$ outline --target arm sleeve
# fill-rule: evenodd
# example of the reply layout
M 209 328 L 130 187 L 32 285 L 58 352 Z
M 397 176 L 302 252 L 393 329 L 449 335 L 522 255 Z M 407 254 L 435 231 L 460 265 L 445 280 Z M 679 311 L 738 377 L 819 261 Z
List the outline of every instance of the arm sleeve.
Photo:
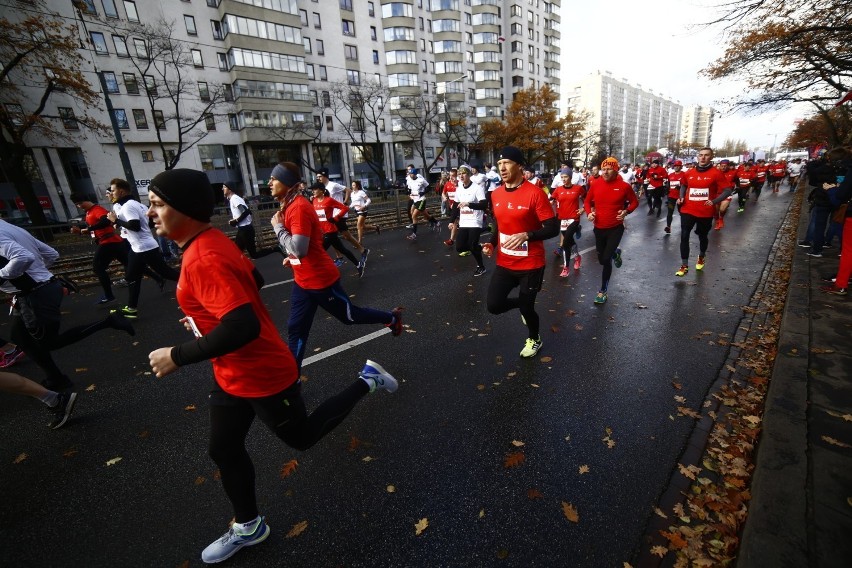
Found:
M 141 230 L 141 222 L 137 219 L 133 219 L 126 221 L 120 220 L 122 219 L 117 219 L 114 225 L 125 228 L 131 231 L 137 232 Z
M 236 218 L 236 222 L 240 222 L 250 215 L 252 213 L 251 212 L 246 205 L 241 205 L 237 206 L 241 213 L 240 213 L 239 217 Z
M 91 231 L 97 230 L 101 229 L 106 228 L 112 224 L 108 219 L 106 214 L 98 219 L 95 223 L 91 225 L 87 225 L 87 228 Z
M 260 322 L 250 304 L 243 304 L 221 317 L 221 323 L 205 336 L 173 347 L 171 351 L 171 357 L 177 365 L 182 366 L 221 356 L 234 351 L 244 346 L 258 337 L 260 333 Z
M 310 241 L 310 237 L 302 235 L 293 235 L 287 231 L 285 227 L 280 224 L 276 224 L 274 230 L 279 244 L 289 256 L 291 254 L 301 259 L 307 255 Z
M 534 231 L 529 231 L 529 241 L 545 240 L 557 236 L 559 233 L 559 223 L 556 216 L 543 220 L 541 228 Z
M 732 188 L 728 187 L 715 199 L 711 202 L 715 205 L 720 203 L 732 194 Z

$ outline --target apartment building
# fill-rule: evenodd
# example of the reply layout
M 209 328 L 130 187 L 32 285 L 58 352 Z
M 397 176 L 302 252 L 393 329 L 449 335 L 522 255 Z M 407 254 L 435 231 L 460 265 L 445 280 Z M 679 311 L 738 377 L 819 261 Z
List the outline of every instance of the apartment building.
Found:
M 682 130 L 683 108 L 679 103 L 640 85 L 632 85 L 625 79 L 616 79 L 607 71 L 600 71 L 588 75 L 563 91 L 566 110 L 587 111 L 591 114 L 590 131 L 613 138 L 612 147 L 620 160 L 635 163 L 639 154 L 649 148 L 658 148 L 670 145 L 677 140 Z
M 47 0 L 46 7 L 77 29 L 86 63 L 82 75 L 105 96 L 102 109 L 79 108 L 69 95 L 52 94 L 45 114 L 60 117 L 55 128 L 63 129 L 72 143 L 37 138 L 28 142 L 32 150 L 32 176 L 50 214 L 59 221 L 77 213 L 66 197 L 74 190 L 102 196 L 111 178 L 132 176 L 143 196 L 149 180 L 182 150 L 176 167 L 202 169 L 214 185 L 230 180 L 239 180 L 249 196 L 261 191 L 273 166 L 282 159 L 302 163 L 307 180 L 312 169 L 329 168 L 332 178 L 347 182 L 356 178 L 373 187 L 381 184 L 369 161 L 379 164 L 390 180 L 400 175 L 409 162 L 420 168 L 432 165 L 432 174 L 469 156 L 464 142 L 476 137 L 478 122 L 501 117 L 516 91 L 546 84 L 559 91 L 559 1 L 518 0 L 144 0 Z M 387 95 L 375 99 L 373 121 L 365 125 L 364 115 L 340 109 L 338 93 L 376 85 Z M 420 141 L 412 140 L 409 129 L 414 99 L 431 114 Z M 115 129 L 96 133 L 80 127 L 77 118 L 87 112 Z M 13 186 L 0 178 L 0 202 L 18 216 Z M 163 60 L 179 51 L 182 65 L 163 74 Z M 122 167 L 119 137 L 126 153 L 129 168 Z M 450 124 L 464 131 L 450 138 Z
M 693 105 L 686 108 L 684 112 L 683 123 L 681 133 L 681 140 L 692 146 L 710 146 L 712 137 L 713 122 L 715 115 L 715 110 L 710 107 L 697 105 Z

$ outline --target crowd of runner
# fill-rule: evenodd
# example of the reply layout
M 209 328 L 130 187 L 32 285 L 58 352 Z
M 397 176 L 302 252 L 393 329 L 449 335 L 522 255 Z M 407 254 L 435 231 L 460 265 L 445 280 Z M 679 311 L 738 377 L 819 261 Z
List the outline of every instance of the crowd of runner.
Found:
M 237 234 L 234 242 L 210 224 L 214 200 L 204 173 L 180 168 L 164 172 L 151 180 L 148 208 L 132 198 L 128 182 L 115 178 L 110 185 L 111 211 L 76 193 L 71 199 L 86 213 L 84 226 L 71 231 L 90 236 L 97 248 L 93 268 L 105 293 L 96 303 L 103 306 L 116 300 L 105 268 L 115 259 L 126 266 L 128 302 L 97 322 L 60 333 L 60 305 L 69 288 L 49 270 L 59 254 L 21 229 L 0 220 L 0 289 L 14 297 L 10 341 L 3 340 L 2 368 L 11 366 L 27 354 L 47 375 L 41 385 L 17 374 L 0 372 L 0 389 L 37 398 L 50 409 L 52 429 L 65 425 L 77 400 L 72 381 L 54 363 L 49 353 L 109 327 L 135 334 L 129 319 L 138 319 L 141 279 L 147 274 L 162 288 L 167 280 L 178 280 L 177 301 L 185 316 L 181 321 L 193 338 L 179 345 L 157 348 L 148 355 L 152 371 L 160 378 L 186 365 L 212 359 L 214 380 L 210 403 L 210 455 L 220 469 L 224 490 L 234 506 L 235 524 L 201 553 L 204 562 L 220 562 L 244 547 L 262 542 L 271 532 L 256 507 L 253 467 L 244 442 L 255 414 L 286 444 L 304 451 L 337 426 L 366 394 L 375 390 L 396 391 L 398 382 L 378 363 L 368 360 L 352 385 L 308 414 L 301 396 L 300 370 L 317 308 L 322 308 L 342 323 L 386 326 L 394 337 L 402 334 L 402 307 L 381 310 L 354 305 L 341 284 L 340 263 L 328 255 L 329 248 L 352 263 L 359 277 L 364 276 L 370 249 L 363 244 L 372 200 L 357 181 L 348 188 L 330 180 L 323 170 L 309 187 L 296 164 L 281 162 L 272 171 L 268 187 L 280 206 L 270 220 L 279 247 L 258 252 L 250 213 L 235 182 L 222 187 Z M 496 164 L 466 163 L 445 173 L 434 190 L 413 165 L 408 168 L 406 183 L 409 195 L 407 238 L 415 241 L 420 223 L 437 232 L 446 221 L 450 234 L 442 243 L 474 261 L 473 278 L 489 273 L 485 258 L 495 258 L 485 300 L 488 313 L 501 314 L 517 309 L 527 332 L 519 357 L 533 358 L 543 346 L 535 301 L 544 281 L 547 252 L 544 241 L 560 236 L 554 252 L 564 278 L 583 265 L 577 241 L 582 236 L 584 219 L 591 224 L 601 277 L 594 304 L 606 304 L 613 269 L 621 267 L 625 217 L 645 208 L 649 217 L 667 216 L 663 235 L 671 235 L 675 212 L 679 213 L 681 263 L 673 276 L 683 278 L 689 273 L 692 231 L 699 237 L 694 269 L 705 268 L 710 231 L 722 231 L 732 202 L 739 215 L 767 189 L 778 193 L 786 177 L 792 193 L 804 172 L 801 160 L 733 164 L 725 159 L 715 162 L 711 148 L 699 149 L 694 163 L 652 161 L 641 165 L 621 164 L 612 157 L 587 170 L 564 164 L 548 188 L 529 166 L 521 149 L 509 145 L 499 152 Z M 294 277 L 286 341 L 280 337 L 258 293 L 265 281 L 250 259 L 278 252 Z M 182 253 L 179 272 L 162 261 L 157 238 L 175 241 Z M 850 183 L 824 174 L 821 162 L 813 163 L 824 191 L 848 196 Z M 828 291 L 845 295 L 851 262 L 846 258 Z M 429 213 L 425 198 L 431 190 L 441 195 L 441 212 Z M 355 213 L 357 238 L 348 230 L 348 214 Z

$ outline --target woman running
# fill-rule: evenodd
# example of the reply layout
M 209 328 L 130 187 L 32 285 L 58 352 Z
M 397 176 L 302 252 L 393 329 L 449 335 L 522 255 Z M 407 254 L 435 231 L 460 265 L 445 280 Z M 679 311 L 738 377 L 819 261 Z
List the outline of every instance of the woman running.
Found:
M 371 200 L 367 193 L 363 188 L 361 183 L 356 180 L 351 183 L 350 201 L 351 209 L 355 209 L 357 216 L 357 227 L 358 242 L 363 244 L 363 233 L 365 228 L 369 205 L 371 204 Z M 381 231 L 380 226 L 374 223 L 373 227 L 378 235 Z
M 469 252 L 477 262 L 477 267 L 474 272 L 474 277 L 483 275 L 486 271 L 483 261 L 482 250 L 479 240 L 483 227 L 484 212 L 487 206 L 487 198 L 484 188 L 479 184 L 474 184 L 471 180 L 472 169 L 468 165 L 463 165 L 458 168 L 459 184 L 455 191 L 454 199 L 458 202 L 458 207 L 451 209 L 455 216 L 452 222 L 458 226 L 456 233 L 455 245 L 458 253 Z
M 360 278 L 363 274 L 363 263 L 356 259 L 353 253 L 343 245 L 338 235 L 337 221 L 342 218 L 349 211 L 349 207 L 329 197 L 328 192 L 321 183 L 316 183 L 310 187 L 313 193 L 312 204 L 319 218 L 323 234 L 323 247 L 326 251 L 331 245 L 352 262 L 356 267 Z

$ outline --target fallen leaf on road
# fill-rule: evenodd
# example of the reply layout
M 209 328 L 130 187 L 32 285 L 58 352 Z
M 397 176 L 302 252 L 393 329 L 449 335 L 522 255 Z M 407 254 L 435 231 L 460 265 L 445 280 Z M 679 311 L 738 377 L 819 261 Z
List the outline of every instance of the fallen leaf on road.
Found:
M 554 333 L 558 333 L 560 329 L 559 326 L 558 326 L 554 324 L 554 325 L 551 326 L 551 331 Z
M 91 384 L 85 389 L 87 392 L 91 392 L 95 390 L 95 384 Z
M 828 443 L 839 447 L 848 448 L 852 448 L 852 446 L 836 439 L 828 436 L 821 436 L 822 440 Z
M 538 490 L 534 488 L 532 488 L 527 491 L 527 495 L 528 499 L 532 500 L 539 499 L 543 498 L 543 494 Z
M 423 532 L 429 525 L 427 518 L 423 518 L 415 524 L 415 535 L 418 536 L 423 533 Z
M 484 390 L 485 390 L 486 386 L 483 384 L 478 384 L 476 388 L 481 391 Z
M 373 458 L 369 456 L 364 456 L 366 457 L 362 458 L 362 461 L 367 462 L 373 461 Z
M 282 467 L 280 471 L 280 475 L 281 479 L 284 479 L 292 474 L 296 469 L 298 465 L 298 461 L 294 459 L 285 463 Z
M 662 546 L 655 546 L 650 549 L 651 553 L 661 558 L 662 558 L 667 554 L 668 550 L 668 549 Z
M 687 416 L 691 417 L 695 419 L 699 419 L 701 418 L 700 414 L 689 408 L 680 406 L 677 408 L 679 416 Z
M 194 411 L 196 410 L 196 406 L 192 404 L 187 406 L 183 409 L 186 411 Z
M 17 456 L 13 462 L 15 464 L 19 464 L 26 460 L 28 458 L 28 454 L 24 453 L 22 453 Z
M 517 447 L 521 447 L 525 445 L 524 442 L 514 440 L 511 442 L 513 446 Z
M 548 356 L 544 356 L 540 358 L 540 361 L 544 363 L 547 363 L 552 361 L 552 357 Z
M 647 309 L 648 307 L 647 305 L 637 304 L 637 308 L 640 309 Z
M 387 492 L 390 493 L 395 493 L 396 491 L 396 489 L 394 485 L 388 485 L 386 489 Z
M 529 385 L 534 388 L 540 388 L 540 386 L 538 384 L 532 383 Z
M 361 440 L 354 436 L 351 436 L 350 441 L 348 448 L 349 453 L 350 452 L 354 452 L 361 444 Z
M 677 382 L 672 382 L 672 385 L 675 389 L 680 390 L 682 389 L 682 384 Z
M 504 463 L 504 467 L 508 468 L 520 466 L 525 460 L 525 456 L 523 452 L 516 452 L 510 454 L 506 456 Z
M 696 480 L 696 475 L 702 470 L 693 465 L 685 466 L 679 463 L 677 464 L 681 474 L 692 480 Z
M 509 551 L 506 549 L 499 549 L 496 555 L 498 559 L 502 560 L 506 559 L 509 555 Z
M 667 516 L 660 508 L 656 507 L 654 509 L 655 514 L 665 519 L 669 518 Z
M 484 509 L 481 509 L 478 516 L 480 519 L 484 517 L 485 516 L 485 512 Z
M 575 324 L 574 329 L 575 327 L 575 330 L 579 331 L 583 330 L 583 326 L 580 324 Z
M 63 457 L 70 458 L 68 457 L 72 457 L 79 452 L 78 451 L 77 449 L 70 449 L 64 452 L 63 453 Z
M 190 565 L 189 560 L 184 560 L 183 562 L 179 564 L 177 568 L 189 568 Z
M 590 470 L 589 466 L 587 465 L 581 465 L 579 468 L 579 474 L 581 475 L 589 472 Z
M 195 479 L 194 484 L 197 486 L 201 485 L 206 482 L 206 478 L 202 476 L 199 476 Z
M 726 369 L 732 373 L 734 373 L 736 372 L 736 368 L 731 365 L 727 364 L 726 367 Z
M 816 354 L 830 354 L 835 352 L 835 350 L 831 349 L 824 349 L 822 348 L 814 347 L 810 349 L 810 352 Z
M 123 459 L 121 458 L 123 457 L 118 457 L 108 460 L 106 463 L 107 466 L 111 466 L 116 464 Z
M 673 397 L 676 401 L 682 404 L 685 404 L 686 402 L 686 398 L 682 396 L 678 395 L 677 395 Z
M 671 548 L 681 549 L 686 548 L 686 542 L 679 534 L 671 532 L 664 531 L 660 531 L 660 534 L 668 540 Z
M 75 368 L 75 372 L 81 373 L 79 372 L 85 372 L 89 370 L 86 368 Z
M 567 520 L 572 521 L 570 522 L 578 523 L 579 519 L 578 512 L 575 507 L 571 504 L 564 501 L 561 503 L 563 512 Z
M 305 520 L 294 525 L 290 530 L 285 536 L 285 538 L 292 538 L 298 536 L 304 532 L 308 526 L 308 522 Z

